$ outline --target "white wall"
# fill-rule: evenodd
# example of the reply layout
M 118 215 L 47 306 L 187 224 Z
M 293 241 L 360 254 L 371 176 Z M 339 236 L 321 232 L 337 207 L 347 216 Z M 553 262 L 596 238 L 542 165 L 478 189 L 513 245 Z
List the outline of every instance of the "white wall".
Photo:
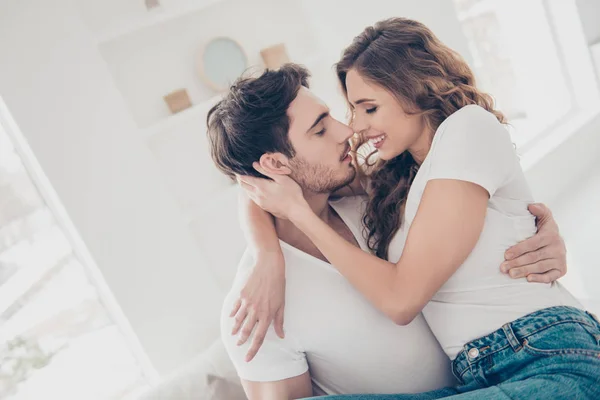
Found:
M 576 0 L 577 5 L 585 34 L 589 44 L 600 42 L 600 1 L 596 0 Z
M 596 314 L 600 313 L 600 290 L 597 284 L 600 280 L 600 270 L 597 265 L 600 258 L 600 248 L 597 244 L 597 230 L 600 225 L 600 208 L 596 205 L 600 204 L 600 160 L 597 160 L 594 166 L 573 179 L 567 190 L 550 203 L 555 217 L 558 223 L 568 251 L 567 256 L 569 269 L 568 273 L 561 281 L 574 295 L 583 300 L 583 304 L 588 306 Z
M 457 51 L 470 60 L 467 44 L 454 8 L 453 1 L 441 0 L 418 1 L 408 0 L 372 0 L 367 3 L 355 0 L 345 1 L 342 6 L 339 2 L 315 0 L 302 0 L 303 6 L 307 14 L 311 15 L 311 28 L 319 39 L 332 49 L 334 60 L 339 58 L 343 49 L 349 44 L 353 38 L 363 31 L 365 27 L 385 18 L 398 17 L 405 17 L 415 19 L 425 24 L 446 44 Z
M 217 337 L 218 301 L 223 296 L 185 225 L 173 196 L 168 192 L 150 152 L 136 135 L 136 127 L 87 29 L 69 1 L 7 0 L 0 5 L 0 92 L 102 273 L 107 283 L 154 365 L 161 372 L 167 372 L 191 357 Z
M 526 175 L 536 200 L 551 204 L 559 197 L 565 197 L 564 192 L 572 185 L 573 181 L 599 167 L 598 155 L 600 151 L 600 115 L 596 115 L 578 127 L 576 133 L 559 142 L 555 147 L 548 147 L 542 143 L 522 157 L 522 163 L 526 171 Z M 559 135 L 563 132 L 559 131 L 555 133 Z

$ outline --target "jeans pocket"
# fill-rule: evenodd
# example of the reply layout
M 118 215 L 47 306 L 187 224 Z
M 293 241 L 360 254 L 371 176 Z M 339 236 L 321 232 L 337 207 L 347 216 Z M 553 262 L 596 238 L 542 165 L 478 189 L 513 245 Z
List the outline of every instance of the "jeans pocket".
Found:
M 597 328 L 583 323 L 572 321 L 555 325 L 524 338 L 523 347 L 526 352 L 537 355 L 549 356 L 556 355 L 575 354 L 600 358 L 599 332 Z

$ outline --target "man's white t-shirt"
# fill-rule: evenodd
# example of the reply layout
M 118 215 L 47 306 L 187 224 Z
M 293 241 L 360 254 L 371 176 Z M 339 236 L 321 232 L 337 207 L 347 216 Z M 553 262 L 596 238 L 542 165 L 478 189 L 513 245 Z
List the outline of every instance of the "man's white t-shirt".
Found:
M 505 324 L 535 311 L 552 306 L 563 305 L 582 307 L 559 283 L 551 284 L 528 283 L 526 279 L 513 279 L 501 272 L 499 266 L 504 260 L 504 253 L 510 247 L 536 233 L 535 219 L 528 211 L 527 206 L 534 201 L 508 131 L 491 113 L 476 105 L 469 105 L 454 113 L 441 124 L 434 137 L 430 151 L 421 166 L 411 186 L 407 200 L 403 225 L 390 244 L 389 261 L 398 263 L 411 225 L 414 219 L 427 182 L 436 179 L 453 179 L 475 183 L 488 191 L 490 197 L 482 233 L 473 251 L 457 271 L 443 286 L 424 309 L 423 314 L 431 329 L 449 357 L 453 359 L 468 342 L 496 331 Z
M 384 393 L 415 393 L 446 387 L 455 383 L 450 370 L 450 363 L 421 315 L 408 326 L 398 326 L 376 309 L 358 292 L 347 281 L 334 267 L 281 241 L 286 267 L 285 339 L 278 338 L 271 327 L 259 352 L 250 363 L 243 361 L 250 343 L 237 347 L 237 337 L 231 335 L 233 320 L 229 314 L 253 266 L 253 260 L 249 252 L 242 257 L 233 286 L 224 303 L 221 320 L 221 337 L 241 379 L 261 382 L 276 381 L 301 375 L 310 368 L 315 394 Z M 361 224 L 364 198 L 351 197 L 330 203 L 350 229 L 363 250 L 367 251 Z

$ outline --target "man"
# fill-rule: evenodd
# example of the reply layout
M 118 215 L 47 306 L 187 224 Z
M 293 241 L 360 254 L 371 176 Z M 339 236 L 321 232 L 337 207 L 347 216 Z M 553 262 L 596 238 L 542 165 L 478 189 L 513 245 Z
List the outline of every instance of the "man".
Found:
M 373 307 L 331 266 L 317 248 L 289 221 L 276 218 L 275 225 L 282 246 L 286 267 L 286 335 L 281 339 L 270 328 L 259 352 L 251 362 L 244 362 L 248 344 L 238 346 L 236 337 L 230 334 L 235 321 L 228 316 L 254 264 L 251 253 L 246 252 L 240 263 L 237 276 L 223 307 L 221 322 L 222 340 L 237 370 L 249 399 L 292 399 L 321 394 L 352 393 L 416 393 L 452 385 L 454 381 L 450 371 L 450 363 L 421 315 L 406 327 L 396 325 Z M 363 201 L 362 197 L 347 197 L 337 201 L 330 201 L 330 194 L 354 181 L 356 171 L 350 160 L 348 141 L 353 134 L 352 129 L 331 117 L 327 106 L 308 90 L 308 72 L 301 67 L 289 64 L 276 71 L 268 71 L 257 78 L 241 79 L 232 87 L 228 95 L 210 111 L 207 119 L 213 160 L 226 175 L 258 175 L 251 165 L 256 162 L 270 172 L 289 175 L 300 185 L 309 204 L 318 215 L 349 242 L 368 252 L 362 233 L 361 221 Z

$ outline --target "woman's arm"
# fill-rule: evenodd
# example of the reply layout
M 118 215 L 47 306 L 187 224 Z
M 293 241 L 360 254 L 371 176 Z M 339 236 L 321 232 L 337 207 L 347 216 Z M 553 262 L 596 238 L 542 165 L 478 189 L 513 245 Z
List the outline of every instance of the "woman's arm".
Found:
M 271 254 L 281 255 L 281 248 L 275 228 L 273 216 L 259 207 L 245 194 L 244 190 L 239 190 L 238 201 L 240 224 L 246 240 L 249 247 L 255 256 Z
M 287 177 L 273 176 L 273 181 L 242 176 L 245 189 L 253 201 L 263 208 L 288 217 L 312 240 L 331 263 L 376 306 L 398 323 L 408 323 L 423 307 L 464 261 L 473 248 L 481 231 L 489 193 L 479 185 L 460 180 L 434 179 L 428 183 L 416 216 L 409 233 L 409 237 L 398 265 L 379 259 L 352 246 L 321 220 L 314 215 L 307 205 L 297 184 Z M 564 244 L 549 210 L 541 205 L 532 205 L 529 210 L 537 217 L 538 233 L 520 245 L 509 249 L 513 256 L 526 253 L 518 258 L 518 275 L 511 272 L 510 277 L 517 279 L 527 275 L 529 282 L 544 279 L 554 280 L 566 271 Z M 259 165 L 255 164 L 256 170 L 267 175 Z M 506 272 L 506 263 L 501 267 Z
M 367 253 L 351 245 L 320 219 L 307 206 L 290 209 L 289 219 L 310 238 L 328 260 L 373 304 L 398 324 L 405 325 L 412 321 L 440 288 L 462 264 L 475 246 L 483 227 L 489 195 L 481 186 L 464 181 L 439 179 L 428 182 L 416 216 L 410 229 L 402 257 L 396 265 Z
M 476 184 L 460 180 L 434 179 L 427 183 L 417 214 L 411 226 L 401 259 L 396 265 L 365 252 L 347 242 L 333 229 L 314 214 L 306 202 L 298 185 L 288 177 L 270 174 L 255 163 L 256 170 L 274 179 L 269 181 L 243 176 L 244 186 L 253 200 L 262 208 L 287 217 L 310 238 L 328 260 L 375 306 L 399 324 L 409 324 L 438 290 L 452 275 L 466 259 L 476 244 L 483 227 L 489 195 L 484 188 Z
M 277 234 L 275 229 L 273 216 L 260 208 L 241 189 L 238 200 L 240 223 L 249 247 L 253 253 L 256 263 L 231 312 L 230 316 L 235 318 L 232 335 L 238 334 L 241 330 L 238 345 L 244 344 L 257 326 L 246 358 L 247 362 L 253 359 L 263 342 L 270 324 L 274 321 L 274 328 L 278 336 L 284 337 L 283 325 L 285 298 L 285 263 Z

